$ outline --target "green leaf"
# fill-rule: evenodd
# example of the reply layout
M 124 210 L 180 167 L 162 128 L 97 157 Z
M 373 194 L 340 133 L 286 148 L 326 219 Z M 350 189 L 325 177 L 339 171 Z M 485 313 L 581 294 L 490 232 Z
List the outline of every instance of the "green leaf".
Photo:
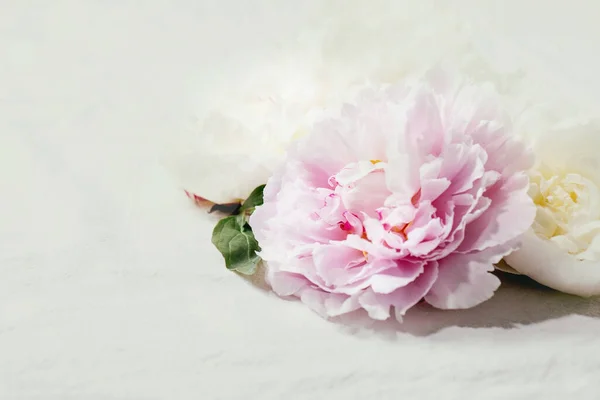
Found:
M 257 265 L 260 261 L 260 257 L 255 253 L 261 249 L 249 225 L 243 222 L 243 220 L 237 216 L 229 216 L 219 221 L 213 231 L 212 238 L 212 242 L 224 257 L 227 268 L 246 275 L 252 275 L 256 270 Z
M 264 200 L 263 197 L 263 192 L 266 185 L 261 185 L 254 189 L 242 205 L 240 209 L 240 214 L 249 215 L 253 212 L 255 207 L 262 205 Z

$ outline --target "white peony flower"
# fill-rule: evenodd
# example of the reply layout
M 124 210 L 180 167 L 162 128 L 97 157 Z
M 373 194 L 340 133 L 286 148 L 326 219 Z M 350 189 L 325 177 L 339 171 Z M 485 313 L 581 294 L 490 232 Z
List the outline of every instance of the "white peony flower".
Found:
M 235 202 L 245 198 L 256 187 L 265 183 L 270 176 L 273 168 L 279 163 L 290 140 L 301 132 L 303 126 L 312 119 L 321 102 L 314 80 L 309 71 L 298 65 L 293 69 L 288 66 L 279 64 L 271 66 L 271 70 L 263 70 L 258 74 L 249 76 L 250 87 L 235 88 L 228 93 L 220 95 L 226 99 L 213 105 L 202 122 L 199 134 L 200 140 L 184 153 L 178 154 L 170 160 L 169 167 L 185 190 L 212 202 L 221 204 Z
M 524 274 L 545 285 L 564 292 L 582 296 L 600 295 L 600 125 L 574 123 L 569 127 L 547 131 L 538 137 L 534 137 L 532 143 L 536 154 L 537 164 L 531 172 L 530 195 L 537 207 L 537 215 L 534 224 L 524 238 L 522 248 L 504 259 L 517 272 Z
M 266 182 L 273 169 L 280 161 L 290 141 L 304 132 L 304 126 L 310 126 L 316 117 L 329 107 L 337 108 L 341 103 L 354 98 L 357 89 L 367 83 L 394 83 L 422 69 L 428 69 L 442 60 L 456 66 L 474 64 L 477 58 L 468 39 L 456 19 L 430 1 L 393 3 L 384 2 L 347 7 L 341 2 L 323 3 L 322 16 L 314 26 L 309 26 L 293 43 L 282 43 L 279 53 L 229 82 L 229 91 L 217 93 L 223 101 L 214 100 L 199 132 L 200 140 L 184 146 L 186 150 L 170 158 L 169 167 L 184 189 L 213 203 L 234 202 L 244 198 L 257 186 Z M 469 69 L 476 75 L 482 70 L 481 65 Z M 425 17 L 429 24 L 421 24 Z

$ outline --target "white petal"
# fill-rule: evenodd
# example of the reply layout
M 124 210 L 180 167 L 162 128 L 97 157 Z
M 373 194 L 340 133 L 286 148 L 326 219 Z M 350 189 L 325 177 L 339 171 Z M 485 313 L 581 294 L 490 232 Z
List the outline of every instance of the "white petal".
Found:
M 260 185 L 265 184 L 272 173 L 267 156 L 262 159 L 253 154 L 222 154 L 198 152 L 178 157 L 165 163 L 167 168 L 182 187 L 183 189 L 213 202 L 222 204 L 238 201 L 247 197 L 253 189 Z
M 547 165 L 559 170 L 563 170 L 572 173 L 577 173 L 590 179 L 600 185 L 600 159 L 596 150 L 600 147 L 600 126 L 589 123 L 578 125 L 547 131 L 538 137 L 533 137 L 535 153 L 539 163 Z
M 514 269 L 551 288 L 568 293 L 586 297 L 600 294 L 600 261 L 581 261 L 561 249 L 552 242 L 538 237 L 531 231 L 524 235 L 521 249 L 504 258 L 506 262 Z

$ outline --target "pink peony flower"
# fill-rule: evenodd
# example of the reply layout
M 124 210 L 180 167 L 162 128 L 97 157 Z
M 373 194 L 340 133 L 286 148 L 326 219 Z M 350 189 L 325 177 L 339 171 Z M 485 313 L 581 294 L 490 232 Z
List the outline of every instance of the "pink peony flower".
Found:
M 308 135 L 293 144 L 285 162 L 267 183 L 263 205 L 256 210 L 249 221 L 262 250 L 260 254 L 267 264 L 267 280 L 278 295 L 297 297 L 323 316 L 336 316 L 364 308 L 373 319 L 388 319 L 392 305 L 399 321 L 408 309 L 423 299 L 437 308 L 455 309 L 472 307 L 490 298 L 501 282 L 490 273 L 501 258 L 519 247 L 519 237 L 531 226 L 536 210 L 527 194 L 528 180 L 525 171 L 532 166 L 532 156 L 525 146 L 511 136 L 509 121 L 500 109 L 491 86 L 455 85 L 444 77 L 431 75 L 424 79 L 400 85 L 366 89 L 352 105 L 346 104 L 338 115 L 316 123 Z

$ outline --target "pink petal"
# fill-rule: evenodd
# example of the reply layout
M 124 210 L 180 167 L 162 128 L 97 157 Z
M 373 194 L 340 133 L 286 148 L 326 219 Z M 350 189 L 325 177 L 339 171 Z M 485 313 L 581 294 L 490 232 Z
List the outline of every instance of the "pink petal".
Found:
M 478 218 L 465 227 L 465 239 L 457 251 L 466 252 L 477 250 L 481 250 L 507 242 L 521 235 L 529 229 L 535 218 L 536 208 L 527 193 L 528 185 L 528 178 L 523 175 L 515 175 L 503 184 L 498 183 L 490 190 L 484 194 L 491 199 L 491 203 L 488 209 Z
M 329 295 L 328 293 L 315 289 L 310 288 L 306 288 L 301 292 L 300 297 L 301 301 L 318 314 L 325 318 L 328 317 L 327 310 L 325 306 L 325 302 Z
M 454 253 L 439 261 L 439 274 L 438 278 L 425 298 L 427 302 L 435 307 L 443 309 L 461 309 L 473 307 L 491 298 L 500 283 L 499 279 L 490 273 L 494 269 L 493 265 L 501 260 L 503 256 L 509 253 L 517 247 L 515 242 L 496 248 L 489 249 L 473 254 L 462 254 Z
M 292 296 L 308 285 L 309 281 L 304 276 L 297 274 L 285 272 L 280 272 L 276 270 L 270 269 L 267 275 L 267 282 L 272 288 L 274 292 L 281 296 Z
M 389 318 L 390 314 L 390 310 L 391 304 L 382 300 L 379 295 L 378 295 L 368 288 L 358 299 L 361 307 L 366 310 L 370 318 L 377 320 L 385 320 Z
M 347 281 L 350 274 L 346 267 L 360 264 L 365 262 L 365 258 L 362 252 L 358 250 L 339 244 L 325 245 L 317 246 L 313 252 L 313 259 L 317 273 L 322 277 L 327 285 L 337 285 Z
M 402 316 L 412 307 L 422 300 L 426 294 L 430 291 L 432 286 L 439 276 L 438 263 L 433 261 L 427 263 L 423 272 L 412 284 L 398 290 L 390 295 L 394 297 L 392 303 L 395 308 L 395 316 L 398 321 L 402 321 Z
M 342 203 L 340 196 L 332 192 L 329 194 L 323 196 L 325 197 L 324 206 L 318 212 L 319 217 L 325 222 L 331 225 L 338 225 L 343 219 L 343 214 L 345 210 Z
M 398 153 L 398 154 L 389 154 L 386 170 L 386 185 L 390 192 L 402 194 L 409 193 L 416 193 L 420 188 L 418 160 L 415 154 L 410 154 Z M 406 201 L 407 199 L 401 198 L 397 200 L 398 205 L 402 201 Z
M 334 317 L 355 311 L 361 308 L 357 296 L 349 296 L 341 295 L 331 294 L 325 298 L 324 304 L 326 312 L 329 317 Z
M 397 263 L 392 260 L 383 260 L 379 259 L 350 269 L 345 277 L 348 281 L 327 289 L 332 293 L 350 295 L 358 295 L 371 285 L 371 278 L 375 277 L 379 274 L 397 267 Z
M 407 117 L 405 138 L 407 141 L 408 149 L 424 156 L 428 155 L 439 156 L 446 142 L 446 133 L 442 124 L 441 117 L 441 113 L 434 95 L 432 92 L 421 89 L 417 89 L 414 95 L 414 101 L 412 109 L 408 113 Z
M 381 294 L 388 294 L 400 288 L 408 285 L 414 281 L 424 270 L 423 263 L 413 263 L 405 262 L 403 263 L 398 263 L 396 268 L 386 270 L 386 271 L 373 276 L 369 280 L 370 286 L 373 292 Z
M 364 178 L 373 172 L 382 169 L 383 166 L 380 162 L 376 165 L 369 161 L 359 161 L 359 162 L 350 164 L 345 167 L 337 174 L 334 177 L 335 182 L 342 186 L 346 186 L 354 183 Z
M 385 184 L 385 174 L 381 169 L 366 176 L 355 182 L 353 186 L 348 188 L 339 188 L 337 191 L 342 197 L 344 205 L 347 210 L 358 212 L 362 211 L 374 217 L 377 209 L 384 203 L 387 197 L 391 194 Z
M 367 290 L 359 299 L 360 304 L 368 313 L 371 318 L 379 320 L 384 320 L 388 318 L 390 314 L 390 307 L 394 305 L 396 318 L 400 321 L 407 310 L 419 302 L 430 289 L 436 278 L 438 273 L 437 262 L 431 262 L 426 265 L 422 274 L 412 283 L 404 287 L 400 288 L 389 294 L 380 294 L 376 293 L 372 290 Z

